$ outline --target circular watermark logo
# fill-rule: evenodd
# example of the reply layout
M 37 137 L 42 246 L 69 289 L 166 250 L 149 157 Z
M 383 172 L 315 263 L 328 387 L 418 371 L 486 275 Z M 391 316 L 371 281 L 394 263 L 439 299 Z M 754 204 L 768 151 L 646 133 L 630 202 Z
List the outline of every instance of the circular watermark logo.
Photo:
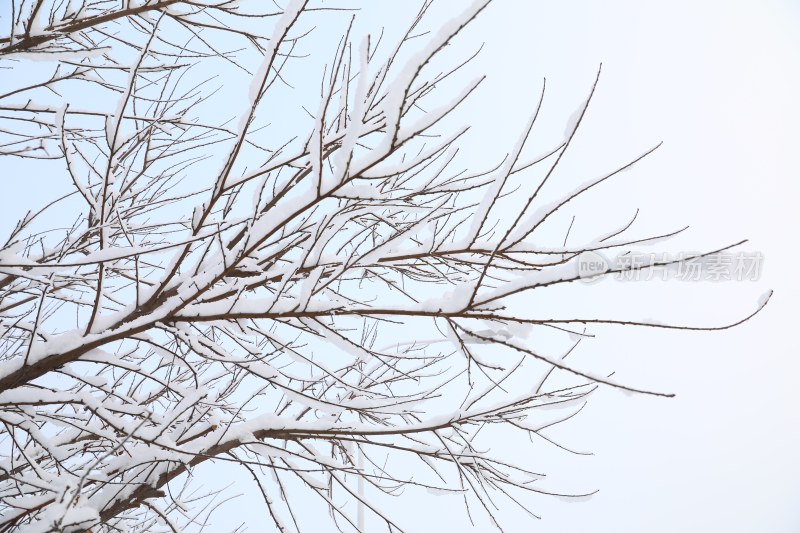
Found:
M 602 255 L 594 251 L 583 251 L 578 257 L 578 277 L 585 283 L 592 283 L 601 279 L 603 274 L 607 272 L 610 268 L 608 260 Z

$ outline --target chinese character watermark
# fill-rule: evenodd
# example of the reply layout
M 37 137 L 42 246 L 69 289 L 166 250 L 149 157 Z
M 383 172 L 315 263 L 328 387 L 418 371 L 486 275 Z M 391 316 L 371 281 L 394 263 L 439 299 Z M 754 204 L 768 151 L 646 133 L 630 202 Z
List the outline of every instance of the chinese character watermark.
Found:
M 578 275 L 583 282 L 592 282 L 609 277 L 622 281 L 648 281 L 654 279 L 688 281 L 754 281 L 759 279 L 763 268 L 764 258 L 762 252 L 722 252 L 704 255 L 697 252 L 682 252 L 674 254 L 645 252 L 624 252 L 611 259 L 595 251 L 585 251 L 578 256 Z

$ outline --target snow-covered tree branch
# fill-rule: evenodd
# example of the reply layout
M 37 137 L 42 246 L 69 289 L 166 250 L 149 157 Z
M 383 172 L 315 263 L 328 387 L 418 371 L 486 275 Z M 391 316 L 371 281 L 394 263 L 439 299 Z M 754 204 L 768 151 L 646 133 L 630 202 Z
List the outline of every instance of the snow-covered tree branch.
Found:
M 447 47 L 488 4 L 479 0 L 432 32 L 426 27 L 428 2 L 394 41 L 347 6 L 301 0 L 277 4 L 240 0 L 11 0 L 0 20 L 0 161 L 24 157 L 67 193 L 36 206 L 4 236 L 0 257 L 0 531 L 178 531 L 199 529 L 219 495 L 195 493 L 190 472 L 208 461 L 228 461 L 256 483 L 273 526 L 281 531 L 301 530 L 300 499 L 316 496 L 330 508 L 330 519 L 344 531 L 364 528 L 358 507 L 391 531 L 402 531 L 402 521 L 383 509 L 381 496 L 412 486 L 463 494 L 470 511 L 495 515 L 500 504 L 525 505 L 525 493 L 554 493 L 527 462 L 494 454 L 480 439 L 492 427 L 503 427 L 527 446 L 533 436 L 562 447 L 542 431 L 574 415 L 598 385 L 665 396 L 571 364 L 565 357 L 586 337 L 585 324 L 603 323 L 716 330 L 732 324 L 670 325 L 582 315 L 556 319 L 508 303 L 539 288 L 575 282 L 582 252 L 620 249 L 674 235 L 631 235 L 633 222 L 577 246 L 547 247 L 537 241 L 537 228 L 572 200 L 644 158 L 651 150 L 586 183 L 554 205 L 540 200 L 590 108 L 594 87 L 569 123 L 567 135 L 547 148 L 527 146 L 547 94 L 545 84 L 519 142 L 499 161 L 486 161 L 484 169 L 457 168 L 459 144 L 468 129 L 454 124 L 454 112 L 482 84 L 480 75 L 470 81 L 470 61 L 447 54 Z M 552 353 L 529 341 L 541 332 L 560 334 L 565 349 Z M 504 198 L 524 195 L 511 213 Z M 570 375 L 570 386 L 551 378 Z

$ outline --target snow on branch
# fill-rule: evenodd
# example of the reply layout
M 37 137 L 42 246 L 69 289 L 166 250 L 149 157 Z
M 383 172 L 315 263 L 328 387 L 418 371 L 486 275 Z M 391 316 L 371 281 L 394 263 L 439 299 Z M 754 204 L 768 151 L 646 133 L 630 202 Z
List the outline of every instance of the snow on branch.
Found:
M 500 528 L 500 503 L 532 505 L 530 496 L 586 497 L 552 490 L 528 453 L 511 458 L 491 445 L 498 434 L 521 447 L 537 442 L 578 454 L 546 433 L 548 428 L 576 416 L 597 387 L 668 396 L 565 359 L 591 333 L 574 327 L 607 324 L 717 330 L 730 325 L 669 324 L 613 317 L 556 317 L 513 303 L 521 294 L 578 281 L 580 254 L 662 241 L 680 232 L 628 237 L 635 220 L 578 245 L 540 241 L 539 228 L 580 194 L 588 193 L 651 153 L 575 188 L 554 202 L 540 200 L 590 108 L 591 94 L 543 157 L 530 159 L 527 144 L 544 101 L 544 90 L 521 135 L 506 155 L 478 154 L 486 171 L 466 170 L 460 148 L 470 124 L 452 126 L 484 77 L 467 72 L 459 88 L 445 87 L 471 66 L 442 53 L 489 4 L 480 0 L 429 32 L 431 2 L 427 2 L 395 43 L 349 7 L 304 0 L 284 2 L 181 0 L 10 0 L 11 17 L 0 30 L 0 166 L 18 163 L 53 180 L 40 205 L 19 193 L 28 213 L 5 229 L 0 256 L 0 531 L 199 531 L 228 493 L 199 488 L 208 463 L 230 463 L 255 485 L 274 526 L 280 531 L 311 530 L 301 511 L 309 494 L 330 513 L 332 527 L 363 531 L 366 521 L 400 532 L 404 519 L 383 506 L 384 496 L 409 491 L 457 496 Z M 508 203 L 509 192 L 526 187 L 521 209 Z M 529 173 L 546 166 L 544 181 L 529 180 Z M 598 276 L 633 269 L 642 265 L 609 269 Z M 552 344 L 536 344 L 555 332 Z

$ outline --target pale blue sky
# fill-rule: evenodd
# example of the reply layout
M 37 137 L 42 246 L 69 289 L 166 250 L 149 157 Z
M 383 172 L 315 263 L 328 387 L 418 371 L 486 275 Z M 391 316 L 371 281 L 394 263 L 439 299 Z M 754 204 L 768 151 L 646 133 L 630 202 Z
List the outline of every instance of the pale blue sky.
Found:
M 667 3 L 624 1 L 516 2 L 496 0 L 453 46 L 467 54 L 486 43 L 472 69 L 490 77 L 457 117 L 473 126 L 467 150 L 481 167 L 508 152 L 536 101 L 543 76 L 549 81 L 544 114 L 533 134 L 544 150 L 562 133 L 568 118 L 587 93 L 599 63 L 604 63 L 600 86 L 578 139 L 550 191 L 554 196 L 621 163 L 663 139 L 664 147 L 637 168 L 606 184 L 565 214 L 577 216 L 572 234 L 578 239 L 620 224 L 640 207 L 639 234 L 656 233 L 689 224 L 692 230 L 669 249 L 692 251 L 713 248 L 749 238 L 741 250 L 764 253 L 763 276 L 757 281 L 700 284 L 676 281 L 663 284 L 624 283 L 613 280 L 534 298 L 529 303 L 584 316 L 666 319 L 678 324 L 721 325 L 750 313 L 767 288 L 777 291 L 767 308 L 749 323 L 730 331 L 685 333 L 647 329 L 593 328 L 598 337 L 585 345 L 578 360 L 583 368 L 609 372 L 628 383 L 678 394 L 671 400 L 626 395 L 602 388 L 581 415 L 552 432 L 577 449 L 595 452 L 590 458 L 546 453 L 541 459 L 552 488 L 577 491 L 600 489 L 591 500 L 573 504 L 556 499 L 538 499 L 533 510 L 545 518 L 533 524 L 520 513 L 508 510 L 503 524 L 509 532 L 584 533 L 760 532 L 793 533 L 800 530 L 800 412 L 800 393 L 796 385 L 800 345 L 794 332 L 799 283 L 794 272 L 800 258 L 791 228 L 800 227 L 797 208 L 800 108 L 800 6 L 790 1 L 682 1 Z M 461 530 L 469 523 L 456 501 L 410 494 L 396 503 L 411 531 Z M 374 15 L 376 26 L 398 18 L 383 11 Z
M 691 231 L 677 246 L 692 250 L 712 248 L 750 237 L 743 249 L 764 253 L 764 272 L 759 281 L 702 284 L 674 281 L 662 284 L 624 283 L 612 280 L 533 298 L 524 304 L 551 306 L 554 311 L 570 309 L 583 316 L 668 319 L 680 324 L 717 325 L 745 316 L 768 287 L 777 291 L 769 306 L 749 323 L 733 330 L 716 333 L 680 333 L 647 329 L 593 328 L 599 337 L 586 344 L 574 362 L 642 387 L 678 393 L 672 400 L 625 395 L 601 388 L 581 415 L 553 432 L 575 448 L 595 452 L 590 458 L 548 453 L 541 458 L 553 488 L 574 492 L 601 489 L 591 500 L 575 503 L 540 498 L 533 510 L 545 518 L 533 524 L 511 509 L 502 522 L 508 532 L 583 533 L 752 532 L 793 533 L 800 530 L 800 412 L 800 393 L 796 384 L 800 346 L 795 333 L 800 287 L 795 273 L 800 257 L 792 229 L 800 226 L 798 208 L 800 90 L 800 4 L 788 0 L 676 2 L 603 1 L 523 2 L 496 0 L 455 44 L 451 54 L 472 53 L 481 42 L 486 43 L 472 70 L 489 74 L 485 85 L 454 119 L 475 126 L 468 139 L 469 153 L 482 168 L 501 157 L 510 147 L 536 101 L 543 76 L 549 86 L 543 118 L 533 135 L 548 149 L 587 92 L 600 62 L 604 65 L 599 89 L 578 139 L 549 193 L 554 195 L 603 172 L 662 140 L 665 146 L 636 169 L 605 185 L 566 214 L 577 215 L 573 232 L 577 239 L 617 225 L 640 207 L 640 233 L 659 232 L 690 224 Z M 459 502 L 417 494 L 394 502 L 410 531 L 459 530 L 468 523 Z M 252 493 L 224 506 L 215 518 L 217 532 L 241 519 L 251 520 L 251 531 L 260 531 L 260 496 Z M 19 202 L 9 196 L 1 200 L 3 229 L 13 223 Z M 403 8 L 392 14 L 381 10 L 370 15 L 376 26 L 395 23 Z M 439 16 L 462 2 L 441 2 Z M 214 476 L 222 484 L 223 468 L 214 468 Z M 10 164 L 0 175 L 12 176 Z M 237 492 L 255 489 L 244 484 Z
M 588 235 L 619 224 L 640 207 L 640 234 L 692 226 L 686 237 L 678 242 L 688 251 L 712 248 L 749 238 L 742 250 L 764 253 L 763 273 L 759 281 L 698 284 L 678 281 L 649 285 L 608 280 L 595 287 L 579 286 L 528 302 L 579 311 L 572 314 L 668 319 L 679 324 L 720 325 L 747 314 L 767 288 L 776 294 L 762 314 L 740 328 L 716 333 L 688 333 L 626 328 L 594 328 L 599 337 L 583 347 L 580 363 L 596 370 L 613 371 L 626 382 L 678 394 L 671 400 L 627 396 L 603 388 L 579 417 L 553 431 L 578 449 L 594 451 L 594 457 L 554 457 L 547 465 L 550 482 L 563 489 L 601 489 L 589 502 L 573 503 L 543 499 L 535 510 L 545 518 L 535 525 L 509 513 L 508 531 L 648 533 L 689 532 L 791 533 L 800 530 L 800 393 L 796 384 L 800 346 L 795 333 L 800 284 L 795 274 L 800 258 L 793 229 L 800 226 L 796 205 L 800 172 L 800 102 L 800 4 L 788 1 L 682 1 L 666 3 L 623 1 L 514 2 L 501 0 L 494 2 L 456 45 L 467 51 L 483 40 L 485 48 L 473 67 L 490 75 L 485 86 L 464 112 L 475 126 L 475 154 L 507 152 L 537 99 L 542 76 L 549 80 L 545 119 L 535 131 L 543 139 L 556 137 L 587 91 L 600 62 L 604 63 L 601 83 L 576 145 L 556 181 L 569 187 L 601 173 L 663 139 L 663 147 L 640 166 L 598 190 L 567 214 L 577 214 L 573 235 Z M 443 525 L 454 516 L 438 508 Z M 437 504 L 425 501 L 420 512 Z
M 751 239 L 742 249 L 764 252 L 764 273 L 760 281 L 702 285 L 676 282 L 652 286 L 608 280 L 596 290 L 597 298 L 585 298 L 586 287 L 576 287 L 568 304 L 632 315 L 671 318 L 675 323 L 720 324 L 751 309 L 766 287 L 777 291 L 770 305 L 755 320 L 734 330 L 717 333 L 677 333 L 609 328 L 586 348 L 582 361 L 615 371 L 618 378 L 678 394 L 674 400 L 628 397 L 603 388 L 579 419 L 558 431 L 597 455 L 591 458 L 567 459 L 558 475 L 582 487 L 585 482 L 601 490 L 589 503 L 543 505 L 544 521 L 531 529 L 521 523 L 511 531 L 582 532 L 792 532 L 800 530 L 800 416 L 798 412 L 796 311 L 800 285 L 795 274 L 799 256 L 793 229 L 799 226 L 797 209 L 800 106 L 800 5 L 790 1 L 606 2 L 514 3 L 496 2 L 472 30 L 487 42 L 485 58 L 496 99 L 490 107 L 495 118 L 507 112 L 546 74 L 563 117 L 585 91 L 598 62 L 604 62 L 601 85 L 572 160 L 576 171 L 592 175 L 662 139 L 665 146 L 648 161 L 600 191 L 576 213 L 576 231 L 594 232 L 604 219 L 617 221 L 633 207 L 641 207 L 642 228 L 657 231 L 690 223 L 689 250 Z

